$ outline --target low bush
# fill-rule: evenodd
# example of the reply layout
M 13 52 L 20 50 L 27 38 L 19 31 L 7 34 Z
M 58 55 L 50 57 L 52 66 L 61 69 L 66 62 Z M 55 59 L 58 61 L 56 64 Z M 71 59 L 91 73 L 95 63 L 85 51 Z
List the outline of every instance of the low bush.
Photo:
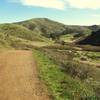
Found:
M 94 97 L 95 94 L 94 93 L 92 88 L 84 83 L 85 82 L 81 82 L 79 79 L 75 79 L 69 75 L 69 74 L 62 71 L 61 69 L 62 68 L 58 66 L 60 65 L 58 65 L 51 59 L 45 54 L 43 52 L 35 50 L 33 50 L 33 55 L 35 58 L 36 59 L 39 72 L 40 75 L 39 76 L 44 82 L 48 87 L 49 90 L 53 97 L 52 99 L 55 100 L 85 100 L 86 97 Z

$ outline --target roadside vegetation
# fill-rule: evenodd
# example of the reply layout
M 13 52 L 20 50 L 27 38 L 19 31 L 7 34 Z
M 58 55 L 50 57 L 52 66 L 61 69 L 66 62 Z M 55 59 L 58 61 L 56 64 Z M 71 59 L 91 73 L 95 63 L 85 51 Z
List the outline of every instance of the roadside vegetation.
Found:
M 64 71 L 65 70 L 52 59 L 46 54 L 43 51 L 39 50 L 33 50 L 33 55 L 35 58 L 37 62 L 38 66 L 38 68 L 40 76 L 39 76 L 44 82 L 48 87 L 49 90 L 52 96 L 52 99 L 55 100 L 76 100 L 87 99 L 88 97 L 92 98 L 91 100 L 93 99 L 94 100 L 93 98 L 95 98 L 95 93 L 91 87 L 92 86 L 88 85 L 83 81 L 82 81 L 78 78 L 77 78 L 70 76 L 70 74 Z M 71 67 L 71 65 L 67 65 L 70 67 Z
M 77 48 L 73 47 L 70 47 L 66 45 L 66 48 L 61 48 L 63 47 L 58 45 L 58 46 L 57 48 L 57 44 L 56 46 L 51 46 L 43 48 L 40 50 L 43 52 L 47 55 L 48 55 L 50 59 L 51 59 L 57 64 L 61 67 L 64 72 L 72 77 L 77 80 L 77 78 L 82 82 L 83 82 L 91 86 L 91 87 L 95 93 L 95 94 L 97 97 L 100 96 L 100 77 L 99 79 L 100 75 L 100 52 L 89 51 L 85 51 L 76 47 Z

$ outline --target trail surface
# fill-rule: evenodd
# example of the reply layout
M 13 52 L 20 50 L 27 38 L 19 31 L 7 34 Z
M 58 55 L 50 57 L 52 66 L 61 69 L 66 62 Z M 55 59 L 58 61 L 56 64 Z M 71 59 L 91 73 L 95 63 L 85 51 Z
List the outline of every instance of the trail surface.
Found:
M 44 89 L 44 87 L 41 83 L 38 77 L 38 75 L 36 65 L 34 60 L 32 56 L 32 52 L 30 51 L 18 50 L 14 50 L 12 51 L 7 51 L 0 54 L 0 100 L 50 100 L 46 89 Z

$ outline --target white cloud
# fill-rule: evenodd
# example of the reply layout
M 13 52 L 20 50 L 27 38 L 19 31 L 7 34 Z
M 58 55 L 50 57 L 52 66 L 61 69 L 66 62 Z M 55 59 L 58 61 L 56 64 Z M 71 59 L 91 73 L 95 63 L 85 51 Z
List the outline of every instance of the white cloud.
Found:
M 100 0 L 64 0 L 67 1 L 70 5 L 71 6 L 77 8 L 85 8 L 96 9 L 100 8 Z
M 69 6 L 76 8 L 80 8 L 85 9 L 83 8 L 95 9 L 99 9 L 100 7 L 100 0 L 8 0 L 12 2 L 20 3 L 27 6 L 34 6 L 41 7 L 50 8 L 54 8 L 62 10 L 69 4 Z
M 58 9 L 63 10 L 65 6 L 64 7 L 65 3 L 62 1 L 64 0 L 9 0 L 12 2 L 18 2 L 24 5 L 29 6 L 43 7 L 46 8 L 54 8 Z

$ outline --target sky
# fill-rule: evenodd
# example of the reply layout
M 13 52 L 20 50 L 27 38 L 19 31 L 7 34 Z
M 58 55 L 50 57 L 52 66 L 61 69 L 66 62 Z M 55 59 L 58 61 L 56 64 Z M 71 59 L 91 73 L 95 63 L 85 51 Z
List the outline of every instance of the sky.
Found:
M 96 25 L 100 24 L 100 0 L 0 0 L 0 23 L 8 23 L 17 22 L 34 18 L 48 18 L 52 20 L 53 20 L 69 25 Z

